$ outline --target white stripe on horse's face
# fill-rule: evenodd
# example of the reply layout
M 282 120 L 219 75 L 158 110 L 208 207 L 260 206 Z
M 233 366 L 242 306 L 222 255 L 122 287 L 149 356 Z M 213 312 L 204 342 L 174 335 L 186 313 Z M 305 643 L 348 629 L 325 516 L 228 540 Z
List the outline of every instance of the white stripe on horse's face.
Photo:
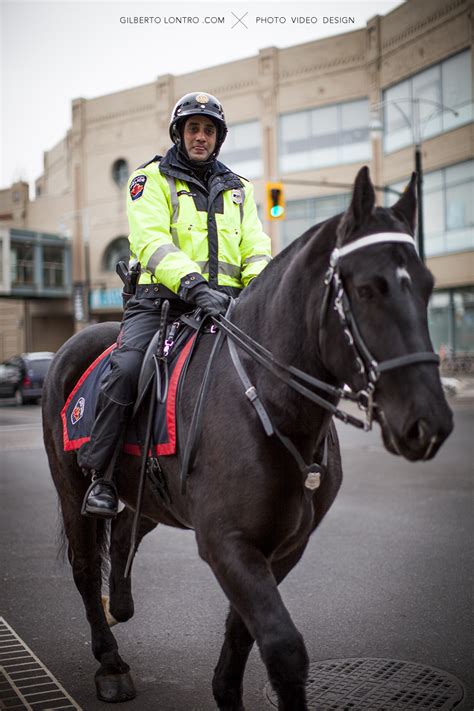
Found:
M 411 283 L 411 278 L 406 268 L 402 267 L 397 267 L 396 272 L 397 279 L 401 282 L 405 280 L 409 283 Z

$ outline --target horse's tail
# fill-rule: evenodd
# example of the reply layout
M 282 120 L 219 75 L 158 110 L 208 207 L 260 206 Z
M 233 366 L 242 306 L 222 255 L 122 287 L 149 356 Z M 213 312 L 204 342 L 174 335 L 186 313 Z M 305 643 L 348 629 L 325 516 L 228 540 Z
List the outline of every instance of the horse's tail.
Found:
M 96 543 L 101 562 L 102 575 L 105 583 L 108 579 L 110 570 L 110 557 L 109 553 L 110 543 L 110 520 L 96 518 Z M 65 563 L 67 557 L 71 563 L 69 552 L 69 545 L 65 527 L 59 497 L 58 500 L 58 512 L 56 528 L 57 554 L 57 558 L 61 563 Z

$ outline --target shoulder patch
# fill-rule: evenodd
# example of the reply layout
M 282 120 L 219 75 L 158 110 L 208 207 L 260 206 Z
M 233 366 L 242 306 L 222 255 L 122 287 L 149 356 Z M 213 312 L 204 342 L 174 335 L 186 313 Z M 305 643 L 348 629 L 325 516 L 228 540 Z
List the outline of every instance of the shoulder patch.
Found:
M 138 175 L 131 181 L 130 186 L 130 194 L 132 201 L 136 200 L 142 196 L 147 179 L 147 175 Z
M 243 200 L 243 189 L 233 189 L 232 192 L 232 198 L 233 202 L 237 204 L 241 204 Z

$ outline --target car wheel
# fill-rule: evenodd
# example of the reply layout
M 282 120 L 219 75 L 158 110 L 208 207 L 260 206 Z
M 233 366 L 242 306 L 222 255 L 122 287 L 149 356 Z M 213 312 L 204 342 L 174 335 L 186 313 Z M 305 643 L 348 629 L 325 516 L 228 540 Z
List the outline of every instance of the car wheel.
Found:
M 23 405 L 25 404 L 25 400 L 23 392 L 21 388 L 17 388 L 15 392 L 15 401 L 17 405 Z

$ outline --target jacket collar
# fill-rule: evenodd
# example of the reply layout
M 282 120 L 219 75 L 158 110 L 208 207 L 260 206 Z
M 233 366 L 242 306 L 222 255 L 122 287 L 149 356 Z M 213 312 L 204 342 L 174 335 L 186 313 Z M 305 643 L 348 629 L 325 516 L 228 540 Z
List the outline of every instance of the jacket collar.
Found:
M 181 157 L 176 146 L 172 146 L 161 160 L 159 164 L 159 169 L 163 174 L 186 181 L 191 181 L 207 189 L 203 182 L 193 170 L 192 166 Z M 237 176 L 224 164 L 217 160 L 213 160 L 209 167 L 210 177 L 208 182 L 209 188 L 218 175 L 221 179 L 222 189 L 240 186 L 241 182 Z

